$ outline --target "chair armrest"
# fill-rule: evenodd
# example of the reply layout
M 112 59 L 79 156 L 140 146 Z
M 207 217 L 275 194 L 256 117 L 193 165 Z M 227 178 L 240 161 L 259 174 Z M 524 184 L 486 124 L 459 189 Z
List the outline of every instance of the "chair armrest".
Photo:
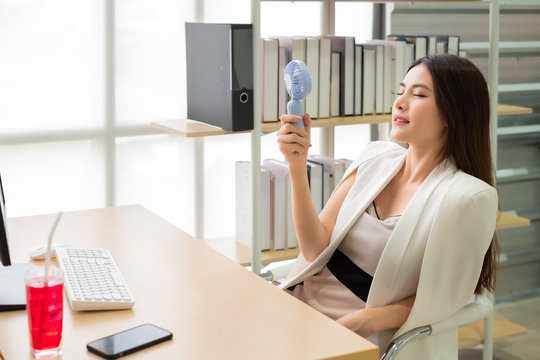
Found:
M 493 303 L 487 294 L 484 294 L 477 297 L 474 302 L 469 303 L 459 310 L 453 315 L 447 319 L 431 325 L 433 334 L 444 332 L 453 328 L 456 328 L 476 320 L 490 316 L 493 312 Z
M 441 333 L 466 324 L 475 320 L 488 317 L 493 314 L 493 303 L 488 292 L 476 297 L 475 301 L 466 305 L 449 318 L 440 322 L 415 328 L 393 339 L 387 346 L 385 351 L 379 360 L 392 360 L 401 349 L 413 340 L 419 339 L 434 334 Z
M 392 340 L 387 346 L 385 351 L 381 356 L 380 360 L 390 360 L 394 359 L 397 354 L 405 345 L 414 340 L 426 337 L 432 334 L 432 329 L 430 325 L 418 327 L 408 331 Z
M 267 272 L 271 274 L 270 278 L 269 280 L 277 282 L 286 278 L 293 266 L 297 259 L 291 259 L 289 260 L 285 260 L 272 263 L 263 268 L 261 271 L 263 273 Z

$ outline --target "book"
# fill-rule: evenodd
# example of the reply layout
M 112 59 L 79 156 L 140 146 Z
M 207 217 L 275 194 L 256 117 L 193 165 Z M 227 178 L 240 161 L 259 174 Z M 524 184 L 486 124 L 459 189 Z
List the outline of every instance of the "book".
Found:
M 376 82 L 375 84 L 376 70 L 376 46 L 372 45 L 365 45 L 363 50 L 364 54 L 364 66 L 363 70 L 364 78 L 363 84 L 362 115 L 371 114 L 375 114 L 375 90 Z
M 299 60 L 305 63 L 306 63 L 306 37 L 293 37 L 292 39 L 292 43 L 291 60 Z
M 362 115 L 362 92 L 363 72 L 362 74 L 363 68 L 363 45 L 357 44 L 355 47 L 355 79 L 354 83 L 355 87 L 354 94 L 354 115 Z
M 344 115 L 354 115 L 354 66 L 355 62 L 354 58 L 355 52 L 355 44 L 354 37 L 345 37 L 345 57 L 344 72 L 345 80 L 344 93 L 345 97 L 344 102 L 345 111 Z
M 322 204 L 322 208 L 326 204 L 335 186 L 334 181 L 334 173 L 335 161 L 332 157 L 321 155 L 309 155 L 308 160 L 323 165 L 323 185 Z
M 392 41 L 392 43 L 395 47 L 396 51 L 394 76 L 392 86 L 392 104 L 397 97 L 397 93 L 399 90 L 399 85 L 403 80 L 407 72 L 408 66 L 406 59 L 406 43 L 401 41 Z M 409 48 L 412 49 L 412 46 Z
M 415 60 L 414 56 L 414 44 L 409 43 L 405 43 L 404 46 L 404 52 L 403 73 L 403 78 L 407 73 L 407 71 L 409 67 L 413 64 Z M 398 85 L 399 87 L 399 82 Z
M 437 36 L 436 39 L 436 47 L 435 54 L 442 54 L 447 53 L 447 39 L 442 38 L 439 36 Z
M 308 37 L 306 40 L 306 64 L 308 68 L 311 75 L 312 85 L 311 93 L 306 97 L 305 106 L 304 111 L 310 114 L 311 118 L 319 118 L 319 61 L 320 57 L 319 46 L 319 39 L 314 37 Z
M 335 159 L 334 162 L 334 184 L 332 192 L 333 191 L 334 191 L 342 179 L 344 175 L 347 168 L 347 166 L 343 159 Z
M 288 218 L 289 214 L 287 210 L 289 205 L 289 180 L 289 175 L 288 168 L 281 163 L 278 163 L 277 160 L 268 159 L 263 161 L 262 168 L 268 170 L 271 175 L 271 207 L 271 220 L 270 236 L 271 250 L 281 250 L 287 248 Z
M 292 211 L 292 200 L 291 191 L 290 178 L 288 170 L 288 165 L 286 162 L 274 159 L 269 159 L 262 161 L 266 169 L 270 168 L 272 165 L 272 171 L 278 171 L 284 175 L 286 179 L 286 205 L 281 211 L 286 214 L 286 240 L 284 244 L 283 243 L 284 248 L 294 248 L 298 246 Z M 282 249 L 281 243 L 275 243 L 274 246 L 276 250 Z M 276 206 L 276 211 L 280 211 L 280 209 Z
M 448 37 L 447 52 L 454 55 L 459 55 L 460 48 L 459 47 L 460 41 L 460 37 L 455 35 L 449 35 Z
M 252 246 L 252 228 L 253 221 L 252 217 L 253 211 L 252 196 L 251 163 L 248 161 L 237 161 L 235 164 L 235 170 L 236 224 L 236 235 L 237 241 L 251 248 Z M 261 250 L 270 250 L 270 222 L 271 218 L 270 213 L 270 171 L 261 168 L 261 220 L 262 218 L 261 229 L 260 246 Z
M 321 212 L 323 205 L 323 166 L 321 163 L 314 161 L 308 159 L 307 164 L 308 177 L 311 195 L 314 206 L 317 213 Z
M 414 60 L 417 60 L 427 55 L 428 43 L 428 37 L 419 35 L 415 37 L 414 48 Z
M 354 60 L 355 46 L 354 37 L 342 36 L 330 36 L 326 35 L 321 37 L 322 38 L 330 39 L 331 41 L 332 52 L 341 52 L 340 63 L 340 112 L 339 116 L 354 115 Z
M 341 52 L 332 52 L 331 56 L 331 89 L 330 110 L 331 116 L 335 117 L 340 116 L 341 112 L 340 106 L 341 102 L 341 91 L 340 93 L 341 85 L 340 86 L 341 78 Z
M 364 51 L 369 50 L 374 50 L 374 62 L 372 70 L 364 69 L 365 79 L 371 80 L 371 77 L 368 77 L 367 71 L 373 71 L 373 92 L 374 100 L 373 104 L 374 108 L 372 110 L 369 103 L 365 113 L 383 113 L 384 109 L 384 92 L 385 88 L 384 84 L 385 76 L 384 64 L 385 60 L 384 55 L 384 44 L 366 43 L 364 46 Z M 365 57 L 364 62 L 372 60 Z
M 331 48 L 331 39 L 320 39 L 319 56 L 320 54 L 319 65 L 319 118 L 327 118 L 330 116 L 330 112 L 331 70 L 332 72 L 331 59 L 332 55 Z
M 262 109 L 263 115 L 262 122 L 274 122 L 278 120 L 278 95 L 279 54 L 279 43 L 277 39 L 267 38 L 261 39 L 262 45 L 262 63 L 263 73 L 262 80 L 263 84 L 262 89 L 263 94 Z
M 291 59 L 289 60 L 299 60 L 305 63 L 306 63 L 306 37 L 293 37 L 292 40 L 292 44 Z M 306 100 L 305 98 L 300 100 L 305 113 L 306 105 Z
M 428 53 L 429 55 L 433 55 L 437 53 L 437 37 L 435 36 L 430 35 L 428 38 Z
M 286 107 L 288 100 L 288 94 L 286 90 L 284 76 L 284 70 L 286 65 L 289 61 L 289 55 L 286 48 L 282 47 L 279 47 L 278 80 L 278 121 L 280 116 L 286 113 Z
M 288 55 L 288 62 L 294 60 L 299 60 L 306 63 L 306 37 L 296 36 L 298 37 L 277 37 L 279 42 L 279 46 L 285 48 Z M 303 109 L 306 109 L 306 99 L 299 100 L 302 104 Z M 280 76 L 283 77 L 283 75 Z
M 384 105 L 384 89 L 385 91 L 384 82 L 385 75 L 384 72 L 384 45 L 375 45 L 375 107 L 375 113 L 383 113 Z
M 334 190 L 342 180 L 345 173 L 349 166 L 352 164 L 353 160 L 349 159 L 340 158 L 335 160 L 334 170 L 335 176 L 335 183 Z
M 366 43 L 374 45 L 382 45 L 383 66 L 382 73 L 383 71 L 382 89 L 376 89 L 378 97 L 381 90 L 382 92 L 382 103 L 378 103 L 377 98 L 375 101 L 376 113 L 392 113 L 392 105 L 394 101 L 394 88 L 396 72 L 396 65 L 397 47 L 394 41 L 386 40 L 370 40 Z M 376 87 L 379 83 L 379 79 L 378 78 Z M 379 48 L 378 51 L 382 51 Z M 379 53 L 377 56 L 381 56 Z
M 456 35 L 436 35 L 436 45 L 437 53 L 448 53 L 456 55 L 460 54 L 459 53 L 459 47 L 460 37 Z

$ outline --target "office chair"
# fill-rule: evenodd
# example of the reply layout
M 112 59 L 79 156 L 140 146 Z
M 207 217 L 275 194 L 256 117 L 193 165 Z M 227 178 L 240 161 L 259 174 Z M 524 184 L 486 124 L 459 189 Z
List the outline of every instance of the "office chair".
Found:
M 485 293 L 477 296 L 475 300 L 465 306 L 449 318 L 440 322 L 434 324 L 422 326 L 411 330 L 393 339 L 387 346 L 380 360 L 391 360 L 395 358 L 399 351 L 412 341 L 459 327 L 466 324 L 479 319 L 484 319 L 484 339 L 482 360 L 492 359 L 493 355 L 493 301 L 491 293 Z
M 411 330 L 390 341 L 379 360 L 390 360 L 395 359 L 397 353 L 409 343 L 415 340 L 434 334 L 440 333 L 466 324 L 479 319 L 484 319 L 484 327 L 483 360 L 491 360 L 493 356 L 493 315 L 494 311 L 493 302 L 493 294 L 485 292 L 481 295 L 476 296 L 474 301 L 470 302 L 448 319 L 434 324 L 422 326 Z M 271 264 L 262 270 L 271 274 L 272 280 L 278 280 L 286 277 L 288 273 L 294 264 L 294 260 L 290 260 Z

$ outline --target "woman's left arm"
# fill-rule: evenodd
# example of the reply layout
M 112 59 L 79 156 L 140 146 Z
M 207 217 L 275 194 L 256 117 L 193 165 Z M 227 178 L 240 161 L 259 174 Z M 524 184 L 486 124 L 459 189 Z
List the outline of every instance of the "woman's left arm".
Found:
M 337 320 L 337 322 L 351 330 L 356 332 L 365 338 L 375 333 L 385 330 L 399 328 L 404 324 L 408 317 L 415 300 L 415 294 L 398 302 L 380 307 L 361 309 L 348 314 Z

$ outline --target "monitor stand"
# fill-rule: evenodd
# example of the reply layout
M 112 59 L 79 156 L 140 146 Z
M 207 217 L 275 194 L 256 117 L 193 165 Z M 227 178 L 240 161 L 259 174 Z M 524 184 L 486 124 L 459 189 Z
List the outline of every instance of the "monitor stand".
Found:
M 26 271 L 32 268 L 32 264 L 28 263 L 21 263 L 19 264 L 13 264 L 9 266 L 0 266 L 0 311 L 22 310 L 26 308 L 26 293 L 24 277 Z

